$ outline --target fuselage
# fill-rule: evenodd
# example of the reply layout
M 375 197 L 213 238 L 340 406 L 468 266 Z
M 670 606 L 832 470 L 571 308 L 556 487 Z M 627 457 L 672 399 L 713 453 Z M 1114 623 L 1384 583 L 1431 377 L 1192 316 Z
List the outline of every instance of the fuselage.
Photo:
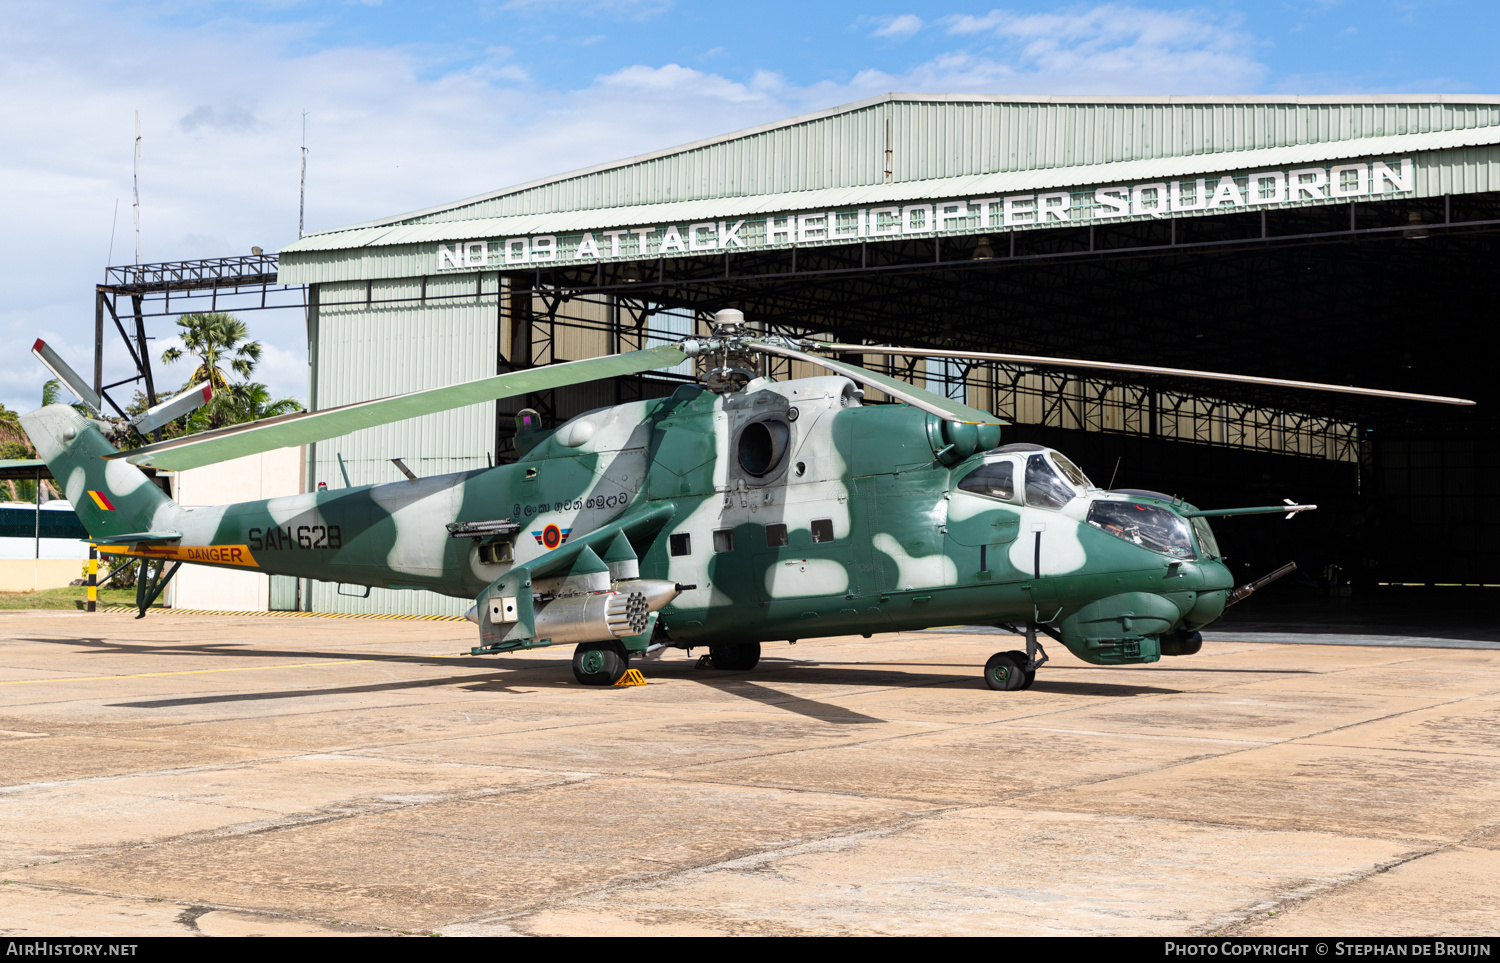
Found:
M 782 382 L 757 381 L 727 396 L 686 385 L 671 397 L 630 403 L 584 414 L 541 438 L 515 463 L 484 470 L 193 510 L 164 505 L 152 526 L 181 532 L 181 542 L 130 550 L 203 563 L 256 568 L 269 573 L 474 598 L 503 573 L 642 508 L 671 505 L 672 517 L 640 557 L 640 575 L 689 585 L 660 613 L 660 629 L 677 645 L 793 639 L 959 624 L 1033 621 L 1059 624 L 1069 646 L 1093 661 L 1154 661 L 1154 651 L 1127 641 L 1213 621 L 1231 581 L 1205 524 L 1194 530 L 1171 499 L 1101 492 L 1054 452 L 1028 445 L 970 452 L 945 444 L 937 419 L 905 404 L 863 404 L 853 383 L 839 376 Z M 521 527 L 503 540 L 450 537 L 449 523 L 506 520 Z M 1145 532 L 1110 506 L 1121 501 L 1169 534 Z

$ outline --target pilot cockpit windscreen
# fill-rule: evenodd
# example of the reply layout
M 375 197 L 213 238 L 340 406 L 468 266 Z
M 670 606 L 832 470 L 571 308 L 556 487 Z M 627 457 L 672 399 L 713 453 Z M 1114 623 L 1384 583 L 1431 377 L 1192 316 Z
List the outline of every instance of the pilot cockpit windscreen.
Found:
M 1091 482 L 1077 466 L 1059 452 L 1053 451 L 1051 454 L 1052 460 L 1065 477 L 1079 487 L 1086 489 L 1094 487 Z
M 1025 501 L 1028 506 L 1051 509 L 1060 509 L 1078 494 L 1056 471 L 1042 454 L 1032 454 L 1027 460 L 1025 479 Z

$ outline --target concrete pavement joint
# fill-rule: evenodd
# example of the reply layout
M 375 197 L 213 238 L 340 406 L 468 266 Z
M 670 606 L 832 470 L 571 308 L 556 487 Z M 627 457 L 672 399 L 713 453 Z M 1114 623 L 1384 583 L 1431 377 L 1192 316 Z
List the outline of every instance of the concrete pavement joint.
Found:
M 1030 695 L 991 693 L 945 667 L 966 662 L 974 643 L 931 638 L 833 642 L 840 660 L 801 674 L 802 663 L 767 659 L 760 680 L 698 677 L 676 665 L 632 696 L 574 689 L 563 659 L 519 659 L 460 680 L 446 679 L 461 662 L 418 657 L 364 661 L 422 665 L 372 673 L 427 687 L 430 697 L 394 700 L 321 684 L 276 703 L 233 702 L 188 712 L 121 712 L 84 697 L 32 708 L 7 700 L 1 724 L 34 738 L 0 740 L 18 775 L 46 775 L 58 753 L 45 736 L 129 740 L 127 753 L 86 746 L 77 771 L 136 764 L 138 771 L 0 788 L 14 823 L 40 851 L 69 854 L 23 875 L 91 897 L 50 909 L 40 896 L 11 901 L 2 917 L 21 933 L 46 932 L 46 919 L 135 920 L 164 932 L 171 919 L 110 907 L 111 891 L 158 887 L 205 932 L 296 932 L 356 911 L 373 926 L 450 917 L 444 932 L 847 932 L 884 919 L 901 932 L 967 932 L 993 918 L 1065 932 L 1261 932 L 1268 918 L 1328 899 L 1390 921 L 1413 915 L 1405 891 L 1489 879 L 1499 858 L 1488 822 L 1500 785 L 1465 777 L 1499 741 L 1482 716 L 1500 663 L 1491 653 L 1327 648 L 1298 671 L 1296 693 L 1282 698 L 1263 647 L 1243 646 L 1161 672 L 1093 669 L 1056 652 L 1062 670 Z M 288 662 L 358 650 L 318 629 L 302 644 L 271 638 L 288 624 L 225 621 L 231 635 Z M 1033 747 L 1057 785 L 987 777 L 986 745 Z M 1019 823 L 1055 856 L 1038 863 L 1012 852 L 1003 870 L 986 871 L 996 829 Z M 215 651 L 140 652 L 120 668 L 183 668 L 185 686 Z M 1353 885 L 1454 846 L 1454 840 L 1480 839 L 1460 857 L 1368 890 Z M 112 816 L 142 811 L 135 797 L 219 807 L 172 821 Z M 281 833 L 346 820 L 337 837 L 365 841 L 333 862 L 320 857 L 327 833 Z M 252 758 L 203 766 L 150 766 L 194 750 L 222 755 L 238 743 Z M 1292 743 L 1313 749 L 1311 778 L 1288 783 L 1287 754 L 1263 754 Z M 362 639 L 423 638 L 420 625 L 368 623 Z M 284 914 L 236 906 L 234 882 L 256 881 L 255 901 L 298 910 Z M 1153 806 L 1152 799 L 1174 800 L 1193 786 L 1224 804 Z M 1422 734 L 1458 711 L 1448 751 Z M 13 671 L 34 671 L 56 655 L 34 645 Z M 258 677 L 228 674 L 210 693 L 238 693 Z M 1058 885 L 1054 873 L 1086 872 L 1082 891 Z M 9 665 L 26 641 L 0 629 Z M 901 910 L 902 895 L 921 892 L 937 902 Z M 267 924 L 213 917 L 219 911 L 260 915 Z M 610 844 L 556 846 L 581 832 Z M 662 827 L 656 801 L 687 818 Z M 128 699 L 163 687 L 119 682 Z M 949 769 L 939 761 L 969 750 L 982 755 Z M 1410 678 L 1415 668 L 1426 691 L 1378 681 Z M 483 850 L 428 838 L 490 839 Z M 1043 906 L 1026 893 L 1080 896 Z M 21 803 L 50 785 L 81 788 Z M 1468 909 L 1473 920 L 1497 919 L 1481 901 Z M 792 838 L 769 843 L 760 826 L 776 826 Z M 1140 747 L 1125 758 L 1109 759 L 1122 739 Z M 540 873 L 558 893 L 545 897 L 530 880 Z M 1353 731 L 1355 746 L 1329 745 L 1332 736 Z M 830 896 L 812 914 L 805 903 L 815 891 Z M 1405 828 L 1428 834 L 1420 840 L 1387 835 Z M 278 843 L 229 842 L 269 833 Z M 871 764 L 891 777 L 861 778 Z M 457 861 L 422 862 L 440 850 Z

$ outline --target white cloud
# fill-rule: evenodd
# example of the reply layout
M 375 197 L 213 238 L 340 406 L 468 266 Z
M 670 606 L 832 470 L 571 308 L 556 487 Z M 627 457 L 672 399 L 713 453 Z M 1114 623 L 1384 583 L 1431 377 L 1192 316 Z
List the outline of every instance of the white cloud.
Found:
M 742 80 L 673 63 L 624 65 L 579 78 L 570 90 L 541 88 L 512 49 L 472 46 L 461 65 L 428 48 L 345 47 L 306 53 L 306 25 L 263 27 L 220 19 L 208 27 L 139 27 L 127 14 L 23 0 L 8 5 L 0 41 L 0 124 L 8 132 L 0 163 L 0 206 L 9 230 L 0 233 L 0 335 L 12 349 L 0 356 L 0 402 L 23 411 L 35 405 L 46 374 L 24 349 L 40 334 L 82 370 L 92 361 L 93 285 L 103 279 L 114 204 L 120 204 L 114 261 L 132 259 L 131 180 L 134 110 L 142 112 L 142 256 L 149 262 L 277 249 L 296 238 L 302 111 L 308 110 L 307 227 L 317 230 L 426 207 L 533 179 L 695 140 L 890 91 L 1116 93 L 1216 92 L 1254 88 L 1261 71 L 1234 22 L 1199 12 L 1167 14 L 1112 4 L 1060 14 L 959 16 L 940 21 L 954 48 L 904 68 L 862 70 L 844 80 L 799 84 L 765 68 Z M 275 395 L 306 394 L 301 313 L 243 315 L 268 350 L 260 371 Z M 110 336 L 105 379 L 118 378 L 129 365 L 123 348 Z M 166 339 L 173 325 L 158 318 L 150 332 Z M 629 4 L 608 9 L 639 14 L 655 5 Z
M 1164 11 L 1130 5 L 1106 4 L 1051 13 L 1021 15 L 998 9 L 982 16 L 959 14 L 942 19 L 950 35 L 989 43 L 973 54 L 977 59 L 1008 67 L 1014 77 L 1046 78 L 1054 92 L 1205 93 L 1245 92 L 1261 85 L 1265 71 L 1254 55 L 1254 40 L 1240 29 L 1239 18 L 1203 9 Z
M 904 39 L 918 33 L 923 25 L 922 18 L 912 14 L 902 14 L 904 15 L 870 18 L 869 22 L 878 25 L 868 36 L 896 39 Z

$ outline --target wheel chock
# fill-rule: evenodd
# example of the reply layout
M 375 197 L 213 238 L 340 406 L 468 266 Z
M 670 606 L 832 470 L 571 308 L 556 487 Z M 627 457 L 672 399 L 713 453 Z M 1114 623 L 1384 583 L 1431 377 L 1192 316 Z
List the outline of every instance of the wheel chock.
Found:
M 711 669 L 714 667 L 711 655 L 706 654 L 699 657 L 695 664 L 695 668 L 700 669 Z
M 641 686 L 647 684 L 645 679 L 638 669 L 631 668 L 627 670 L 621 678 L 613 684 L 615 686 Z

